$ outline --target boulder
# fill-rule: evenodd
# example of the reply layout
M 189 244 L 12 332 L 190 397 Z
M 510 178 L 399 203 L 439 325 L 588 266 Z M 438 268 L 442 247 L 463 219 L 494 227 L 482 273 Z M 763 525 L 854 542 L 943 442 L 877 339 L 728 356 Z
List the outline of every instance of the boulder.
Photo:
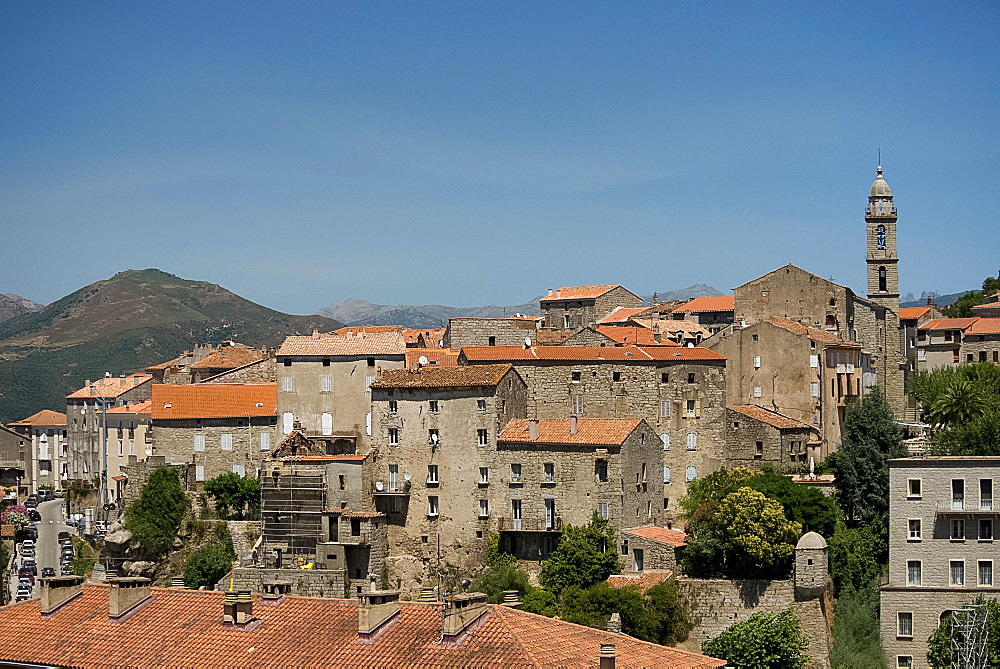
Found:
M 172 544 L 172 548 L 175 550 L 179 550 L 179 549 L 183 548 L 183 542 L 180 537 L 175 537 L 175 538 Z
M 155 574 L 156 567 L 155 563 L 144 561 L 136 561 L 131 563 L 128 572 L 128 576 L 135 576 L 144 577 L 152 579 Z
M 116 553 L 123 553 L 127 550 L 133 536 L 131 532 L 118 523 L 110 528 L 110 531 L 104 536 L 104 546 L 109 552 Z

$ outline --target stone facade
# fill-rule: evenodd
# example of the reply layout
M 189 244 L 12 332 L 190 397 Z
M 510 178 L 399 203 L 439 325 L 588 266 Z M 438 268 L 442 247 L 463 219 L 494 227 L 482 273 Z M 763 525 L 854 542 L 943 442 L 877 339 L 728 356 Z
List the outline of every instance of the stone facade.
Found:
M 270 355 L 259 360 L 205 379 L 202 383 L 277 383 L 277 365 L 275 355 Z
M 595 324 L 618 307 L 630 308 L 643 307 L 642 299 L 619 284 L 609 284 L 598 286 L 567 286 L 550 292 L 539 300 L 544 328 L 566 329 L 576 328 Z
M 913 667 L 926 667 L 927 640 L 947 612 L 969 603 L 981 594 L 989 598 L 1000 598 L 1000 592 L 993 571 L 998 560 L 995 545 L 999 505 L 993 498 L 994 490 L 1000 487 L 1000 457 L 947 457 L 900 458 L 890 461 L 889 564 L 888 584 L 881 588 L 881 620 L 882 642 L 892 666 L 896 666 L 900 658 L 910 658 Z
M 122 486 L 120 497 L 122 503 L 119 508 L 124 509 L 139 498 L 142 488 L 148 481 L 149 477 L 157 468 L 170 467 L 177 471 L 182 488 L 187 492 L 192 492 L 196 490 L 194 465 L 186 463 L 174 464 L 168 463 L 164 457 L 154 455 L 140 461 L 136 456 L 130 456 L 123 470 L 127 480 L 121 482 Z
M 67 438 L 66 415 L 51 410 L 43 410 L 24 420 L 10 423 L 7 427 L 18 433 L 25 442 L 26 447 L 30 449 L 30 455 L 26 453 L 25 479 L 22 483 L 32 492 L 37 492 L 42 485 L 50 486 L 54 489 L 61 489 L 65 476 L 61 477 L 67 458 Z
M 802 469 L 803 465 L 808 463 L 808 458 L 819 456 L 814 428 L 761 407 L 745 408 L 731 405 L 726 412 L 727 429 L 726 434 L 725 463 L 726 468 L 745 467 L 759 472 L 767 462 L 777 472 Z
M 289 594 L 318 597 L 339 598 L 352 596 L 350 588 L 351 584 L 344 569 L 288 569 L 245 567 L 235 567 L 232 571 L 233 591 L 246 590 L 257 593 L 265 593 L 265 584 L 277 581 L 289 583 L 290 588 Z M 215 590 L 230 590 L 230 575 L 228 574 L 215 585 Z
M 519 318 L 485 318 L 461 317 L 450 319 L 443 338 L 444 348 L 459 349 L 465 346 L 522 346 L 527 337 L 534 342 L 537 325 L 534 321 Z
M 167 420 L 154 419 L 152 433 L 155 454 L 164 457 L 168 463 L 175 464 L 189 463 L 195 466 L 195 480 L 198 484 L 230 471 L 245 476 L 256 477 L 263 458 L 276 440 L 276 420 L 273 416 L 238 417 Z
M 132 455 L 141 461 L 152 454 L 152 441 L 151 402 L 147 400 L 136 403 L 130 403 L 109 409 L 107 414 L 108 434 L 108 452 L 107 457 L 108 477 L 120 476 Z M 109 497 L 111 502 L 118 502 L 116 487 L 112 484 L 109 488 Z
M 27 448 L 25 437 L 0 424 L 0 486 L 18 489 L 18 494 L 27 493 Z
M 389 550 L 388 527 L 384 513 L 370 512 L 332 511 L 325 515 L 327 521 L 324 540 L 316 544 L 315 565 L 320 568 L 333 569 L 342 568 L 350 581 L 350 597 L 371 589 L 369 583 L 374 581 L 379 587 Z
M 683 547 L 643 535 L 641 531 L 633 530 L 624 530 L 619 536 L 621 544 L 621 559 L 626 565 L 626 572 L 655 571 L 667 570 L 676 572 L 680 563 L 680 552 Z M 641 565 L 637 564 L 636 550 L 641 551 Z
M 580 329 L 560 344 L 567 346 L 589 346 L 587 347 L 615 346 L 619 342 L 589 326 Z

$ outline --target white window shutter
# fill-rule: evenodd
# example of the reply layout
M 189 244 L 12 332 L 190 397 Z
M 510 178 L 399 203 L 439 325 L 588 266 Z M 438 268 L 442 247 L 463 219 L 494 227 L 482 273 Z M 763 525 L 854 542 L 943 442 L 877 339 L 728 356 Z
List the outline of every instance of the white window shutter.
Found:
M 220 446 L 221 450 L 232 450 L 232 433 L 223 433 L 220 438 Z
M 670 474 L 670 466 L 663 466 L 663 483 L 668 485 L 671 481 Z
M 664 451 L 670 451 L 670 437 L 669 433 L 661 433 L 660 438 Z
M 759 386 L 755 386 L 754 389 L 754 397 L 759 399 L 762 395 L 761 387 Z
M 321 421 L 322 433 L 325 436 L 331 436 L 333 432 L 333 425 L 332 414 L 328 413 L 323 413 L 321 417 Z
M 757 355 L 759 356 L 754 356 L 754 361 L 753 359 L 755 369 L 759 369 L 761 366 L 761 356 Z
M 810 356 L 810 367 L 813 368 L 818 368 L 819 366 L 819 356 L 814 354 Z
M 196 465 L 196 482 L 203 482 L 205 479 L 204 466 L 200 465 Z
M 271 447 L 270 433 L 266 432 L 262 432 L 260 435 L 260 451 L 269 451 Z
M 372 415 L 370 411 L 366 414 L 366 432 L 367 436 L 371 436 L 371 421 Z
M 290 434 L 293 428 L 293 413 L 289 412 L 283 412 L 283 434 Z
M 204 451 L 205 445 L 205 434 L 194 434 L 194 451 Z

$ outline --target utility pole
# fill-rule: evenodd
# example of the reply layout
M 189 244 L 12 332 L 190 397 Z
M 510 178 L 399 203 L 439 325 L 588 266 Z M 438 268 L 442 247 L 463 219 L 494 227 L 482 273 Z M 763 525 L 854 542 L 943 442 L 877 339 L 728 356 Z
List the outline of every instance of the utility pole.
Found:
M 100 401 L 102 408 L 102 464 L 100 494 L 103 513 L 103 517 L 104 527 L 107 528 L 108 512 L 108 486 L 107 481 L 108 477 L 107 466 L 107 408 L 108 398 L 98 393 L 96 384 L 91 384 L 90 390 L 96 401 Z M 106 373 L 105 378 L 110 376 Z

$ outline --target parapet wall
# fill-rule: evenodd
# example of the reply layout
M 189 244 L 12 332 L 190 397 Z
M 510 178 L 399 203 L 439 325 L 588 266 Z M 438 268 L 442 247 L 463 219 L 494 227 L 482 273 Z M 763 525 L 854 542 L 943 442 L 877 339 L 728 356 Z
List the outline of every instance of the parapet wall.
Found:
M 345 597 L 346 578 L 344 570 L 267 569 L 269 568 L 235 567 L 232 574 L 234 591 L 247 590 L 256 593 L 264 593 L 263 583 L 270 581 L 285 581 L 291 584 L 290 594 L 322 597 L 339 598 Z M 230 589 L 230 575 L 228 574 L 215 585 L 216 590 L 225 591 Z

